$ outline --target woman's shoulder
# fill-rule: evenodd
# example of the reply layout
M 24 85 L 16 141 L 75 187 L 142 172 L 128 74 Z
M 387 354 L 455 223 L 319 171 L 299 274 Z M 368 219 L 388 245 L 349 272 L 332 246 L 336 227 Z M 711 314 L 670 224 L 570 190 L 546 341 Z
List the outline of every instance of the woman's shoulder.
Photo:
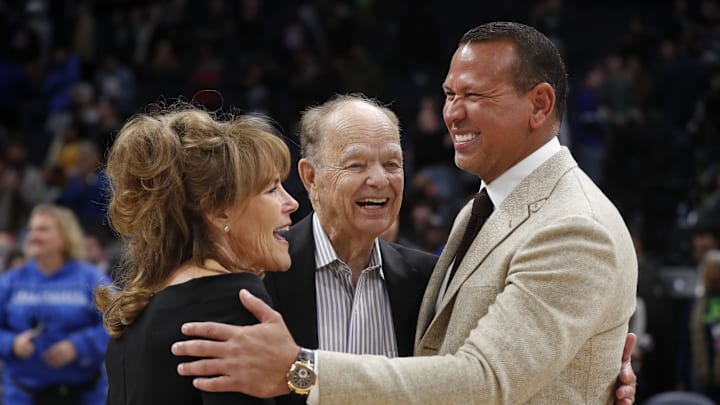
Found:
M 7 270 L 0 275 L 0 282 L 15 282 L 27 278 L 32 271 L 34 267 L 33 262 L 29 261 L 21 265 Z
M 263 282 L 257 274 L 248 272 L 239 272 L 235 273 L 231 273 L 211 275 L 190 280 L 200 284 L 210 285 L 220 290 L 225 289 L 231 289 L 240 286 L 246 286 L 250 288 L 257 286 L 263 286 Z
M 171 285 L 162 290 L 158 295 L 163 294 L 170 296 L 183 295 L 192 295 L 196 301 L 215 301 L 230 298 L 239 302 L 238 296 L 240 289 L 246 289 L 255 295 L 266 301 L 267 293 L 262 280 L 256 274 L 247 272 L 242 272 L 238 273 L 214 274 L 200 277 L 191 278 L 183 282 Z
M 272 306 L 272 302 L 261 279 L 253 273 L 232 273 L 219 275 L 203 277 L 191 280 L 181 285 L 173 286 L 173 295 L 178 298 L 188 300 L 188 315 L 197 319 L 237 324 L 256 323 L 255 319 L 240 302 L 239 293 L 241 289 L 245 289 Z M 165 299 L 172 299 L 169 293 Z M 181 294 L 181 298 L 174 294 Z

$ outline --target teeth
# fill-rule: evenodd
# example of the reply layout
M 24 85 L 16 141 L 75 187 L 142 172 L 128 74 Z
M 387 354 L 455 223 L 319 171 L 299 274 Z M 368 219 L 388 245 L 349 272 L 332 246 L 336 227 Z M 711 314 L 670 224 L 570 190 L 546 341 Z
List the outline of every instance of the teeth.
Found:
M 479 135 L 475 133 L 471 133 L 473 134 L 457 134 L 456 133 L 455 138 L 457 142 L 467 142 L 472 140 L 478 137 Z
M 388 198 L 381 199 L 373 198 L 367 198 L 365 199 L 357 200 L 356 203 L 360 206 L 366 209 L 379 209 L 383 207 L 389 200 Z
M 358 200 L 358 203 L 364 204 L 362 203 L 375 204 L 385 204 L 383 203 L 387 202 L 387 198 L 381 199 L 374 199 L 370 198 L 366 199 Z
M 279 228 L 274 231 L 274 233 L 278 234 L 279 236 L 284 237 L 288 233 L 290 228 L 287 226 L 285 227 Z

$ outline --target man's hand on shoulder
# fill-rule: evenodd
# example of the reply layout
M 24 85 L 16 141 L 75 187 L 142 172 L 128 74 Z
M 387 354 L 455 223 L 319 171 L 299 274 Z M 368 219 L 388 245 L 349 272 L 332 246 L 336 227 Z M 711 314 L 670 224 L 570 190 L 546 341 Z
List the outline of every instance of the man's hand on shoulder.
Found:
M 261 323 L 248 326 L 237 326 L 211 322 L 197 322 L 184 324 L 181 332 L 186 335 L 205 339 L 199 339 L 177 342 L 172 347 L 172 353 L 177 356 L 191 356 L 204 358 L 188 363 L 181 363 L 178 367 L 178 374 L 185 376 L 198 376 L 193 381 L 194 386 L 199 389 L 212 392 L 235 391 L 258 397 L 272 397 L 289 393 L 286 374 L 290 366 L 296 358 L 300 349 L 291 336 L 280 314 L 245 290 L 240 290 L 240 299 L 243 304 Z

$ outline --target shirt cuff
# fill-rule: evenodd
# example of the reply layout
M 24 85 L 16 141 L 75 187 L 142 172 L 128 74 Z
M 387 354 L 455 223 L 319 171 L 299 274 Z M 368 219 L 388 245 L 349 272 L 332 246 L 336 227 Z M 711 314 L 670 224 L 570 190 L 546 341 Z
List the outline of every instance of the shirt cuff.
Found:
M 319 351 L 315 350 L 315 359 L 314 368 L 316 376 L 316 381 L 307 398 L 306 403 L 309 405 L 319 405 L 319 386 L 320 382 L 319 373 L 319 357 L 318 352 Z

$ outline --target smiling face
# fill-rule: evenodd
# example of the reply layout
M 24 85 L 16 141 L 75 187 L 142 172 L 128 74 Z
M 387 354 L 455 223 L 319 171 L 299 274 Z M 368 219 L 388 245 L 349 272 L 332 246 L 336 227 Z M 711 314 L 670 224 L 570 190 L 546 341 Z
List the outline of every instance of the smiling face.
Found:
M 531 137 L 531 115 L 533 110 L 532 91 L 522 92 L 514 88 L 511 73 L 512 64 L 516 57 L 513 45 L 508 41 L 495 41 L 473 42 L 461 44 L 452 59 L 443 87 L 446 98 L 443 110 L 444 119 L 452 137 L 455 153 L 455 162 L 458 167 L 478 176 L 488 184 L 508 169 L 528 155 L 548 139 L 538 143 L 538 137 Z
M 39 212 L 31 216 L 29 223 L 29 228 L 25 243 L 25 250 L 28 257 L 40 260 L 57 260 L 59 261 L 63 259 L 63 252 L 66 242 L 64 236 L 60 231 L 58 222 L 50 213 Z
M 287 230 L 291 224 L 290 214 L 297 210 L 299 204 L 284 189 L 278 177 L 258 194 L 250 197 L 241 209 L 241 213 L 228 223 L 231 249 L 237 256 L 239 263 L 250 269 L 261 269 L 269 271 L 283 271 L 288 269 L 291 263 L 288 251 L 288 242 L 277 233 Z
M 355 101 L 338 108 L 326 121 L 326 131 L 317 162 L 301 161 L 300 170 L 314 208 L 330 239 L 334 242 L 340 238 L 356 239 L 360 237 L 374 239 L 392 225 L 400 210 L 404 185 L 402 153 L 398 129 L 381 110 L 366 103 Z

